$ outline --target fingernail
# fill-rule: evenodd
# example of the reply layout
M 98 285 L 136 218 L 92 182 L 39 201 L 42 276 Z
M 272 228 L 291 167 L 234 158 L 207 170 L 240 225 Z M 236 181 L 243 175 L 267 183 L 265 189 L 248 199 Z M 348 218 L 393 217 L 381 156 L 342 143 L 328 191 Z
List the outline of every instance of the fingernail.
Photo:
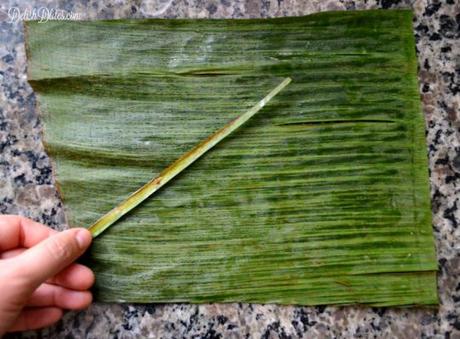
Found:
M 88 247 L 92 240 L 90 232 L 86 230 L 79 230 L 76 234 L 76 239 L 80 248 L 85 249 Z

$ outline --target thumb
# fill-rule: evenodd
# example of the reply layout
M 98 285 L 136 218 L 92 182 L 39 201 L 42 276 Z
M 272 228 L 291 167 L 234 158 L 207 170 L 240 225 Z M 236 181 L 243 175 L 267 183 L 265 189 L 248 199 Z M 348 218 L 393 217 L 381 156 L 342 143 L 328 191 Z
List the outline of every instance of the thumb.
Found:
M 62 270 L 82 255 L 89 246 L 92 240 L 92 237 L 89 231 L 83 228 L 77 228 L 61 232 L 51 236 L 23 253 L 16 258 L 15 266 L 17 274 L 21 277 L 28 287 L 35 289 L 42 283 Z

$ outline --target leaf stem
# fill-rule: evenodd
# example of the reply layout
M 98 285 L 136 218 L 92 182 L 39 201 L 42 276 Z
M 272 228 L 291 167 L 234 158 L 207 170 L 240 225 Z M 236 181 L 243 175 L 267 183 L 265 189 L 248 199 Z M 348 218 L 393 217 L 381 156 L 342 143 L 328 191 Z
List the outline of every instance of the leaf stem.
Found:
M 124 215 L 137 206 L 181 172 L 218 143 L 241 126 L 257 113 L 261 109 L 275 96 L 291 82 L 291 78 L 285 78 L 283 81 L 261 100 L 247 111 L 215 132 L 179 158 L 157 176 L 148 182 L 132 194 L 124 201 L 103 216 L 90 226 L 89 230 L 94 238 L 100 234 Z

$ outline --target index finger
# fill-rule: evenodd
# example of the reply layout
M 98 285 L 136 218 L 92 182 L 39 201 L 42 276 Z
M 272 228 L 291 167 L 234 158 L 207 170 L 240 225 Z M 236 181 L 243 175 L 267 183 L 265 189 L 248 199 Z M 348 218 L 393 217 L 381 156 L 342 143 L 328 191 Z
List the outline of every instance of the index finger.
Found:
M 58 231 L 54 230 L 44 225 L 24 217 L 15 215 L 0 215 L 0 252 L 20 247 L 30 248 Z

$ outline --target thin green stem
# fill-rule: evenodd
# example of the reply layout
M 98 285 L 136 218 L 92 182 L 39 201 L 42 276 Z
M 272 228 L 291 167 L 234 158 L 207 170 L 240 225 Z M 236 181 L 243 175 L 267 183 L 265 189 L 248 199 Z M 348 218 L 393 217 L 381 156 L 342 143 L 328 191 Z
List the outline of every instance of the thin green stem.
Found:
M 291 82 L 291 78 L 286 78 L 266 96 L 256 104 L 243 114 L 228 123 L 223 127 L 215 132 L 179 158 L 157 176 L 133 193 L 124 201 L 103 216 L 90 226 L 89 230 L 94 237 L 96 237 L 113 224 L 124 215 L 137 206 L 167 183 L 195 161 L 221 141 L 245 123 L 259 111 L 275 96 Z

